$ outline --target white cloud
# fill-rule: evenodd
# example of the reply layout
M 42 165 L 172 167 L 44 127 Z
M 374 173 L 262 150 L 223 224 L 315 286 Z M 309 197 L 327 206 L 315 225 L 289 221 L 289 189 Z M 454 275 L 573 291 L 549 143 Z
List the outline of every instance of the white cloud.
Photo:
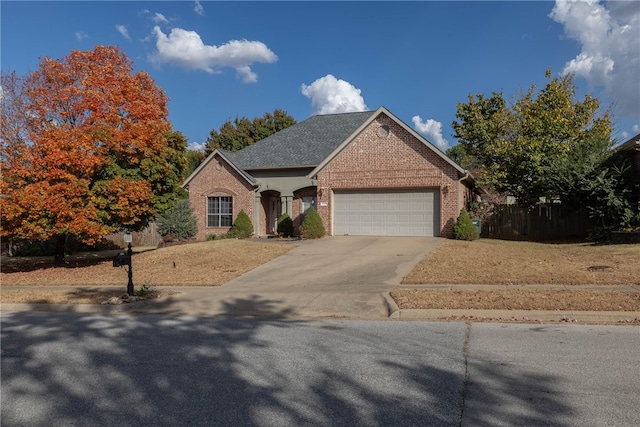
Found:
M 236 68 L 237 74 L 245 83 L 252 83 L 257 82 L 257 74 L 253 72 L 249 66 L 241 66 Z
M 152 19 L 155 23 L 161 23 L 168 24 L 169 22 L 169 21 L 163 14 L 159 13 L 155 13 Z
M 194 5 L 194 9 L 195 13 L 201 16 L 204 16 L 205 14 L 205 13 L 204 9 L 199 0 L 196 0 Z
M 578 1 L 574 0 L 557 0 L 549 17 L 564 26 L 565 35 L 580 42 L 581 52 L 574 58 L 566 63 L 563 73 L 572 73 L 585 78 L 590 85 L 603 87 L 605 95 L 613 98 L 620 113 L 625 116 L 638 117 L 640 110 L 640 41 L 640 3 L 634 1 L 626 2 L 611 1 L 604 5 L 595 0 Z
M 312 114 L 331 114 L 349 112 L 367 111 L 368 109 L 361 94 L 361 90 L 344 80 L 336 79 L 333 75 L 329 74 L 308 85 L 302 83 L 301 90 L 302 94 L 311 100 L 312 104 Z
M 128 40 L 131 40 L 127 29 L 125 25 L 121 25 L 119 23 L 116 27 L 117 31 L 125 38 Z
M 187 147 L 188 150 L 203 152 L 204 152 L 206 147 L 205 144 L 206 143 L 190 142 Z
M 632 127 L 632 131 L 635 132 L 640 132 L 640 125 L 636 124 L 635 123 Z
M 412 122 L 414 123 L 414 127 L 417 131 L 425 136 L 430 142 L 434 143 L 437 147 L 443 151 L 447 149 L 448 145 L 448 141 L 442 137 L 442 123 L 431 119 L 427 119 L 424 123 L 419 115 L 417 115 L 412 118 Z
M 176 28 L 172 29 L 167 37 L 157 25 L 153 31 L 156 38 L 157 53 L 151 58 L 154 63 L 171 63 L 193 71 L 199 69 L 211 73 L 216 73 L 218 68 L 225 67 L 235 68 L 239 76 L 247 83 L 257 82 L 257 75 L 249 68 L 254 62 L 265 63 L 277 62 L 278 58 L 264 43 L 258 41 L 232 40 L 220 46 L 210 45 L 205 45 L 197 32 Z
M 85 32 L 81 31 L 77 31 L 75 34 L 75 36 L 78 41 L 82 41 L 82 40 L 87 38 L 89 37 Z

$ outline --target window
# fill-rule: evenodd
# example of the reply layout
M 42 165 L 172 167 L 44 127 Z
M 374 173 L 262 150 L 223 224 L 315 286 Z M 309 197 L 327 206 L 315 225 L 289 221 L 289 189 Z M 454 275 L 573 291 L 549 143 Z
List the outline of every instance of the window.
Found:
M 232 204 L 232 197 L 228 196 L 222 197 L 208 197 L 207 216 L 207 227 L 228 227 L 232 226 L 232 215 L 233 211 Z

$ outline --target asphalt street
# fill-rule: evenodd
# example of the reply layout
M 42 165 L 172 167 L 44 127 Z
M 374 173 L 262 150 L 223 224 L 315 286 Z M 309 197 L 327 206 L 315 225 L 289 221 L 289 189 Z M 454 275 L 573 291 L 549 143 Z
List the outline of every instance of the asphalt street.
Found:
M 640 423 L 640 377 L 637 369 L 640 329 L 633 326 L 602 326 L 459 323 L 398 321 L 308 320 L 270 318 L 15 312 L 1 314 L 1 422 L 3 426 L 102 425 L 135 426 L 190 425 L 277 426 L 301 425 L 396 426 L 525 426 L 632 426 Z

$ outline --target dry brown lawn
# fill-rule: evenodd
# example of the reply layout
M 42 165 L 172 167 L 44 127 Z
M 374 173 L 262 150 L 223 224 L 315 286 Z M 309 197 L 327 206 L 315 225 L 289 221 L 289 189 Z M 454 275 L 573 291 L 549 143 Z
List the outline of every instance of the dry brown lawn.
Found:
M 585 311 L 625 311 L 640 312 L 640 293 L 582 290 L 573 288 L 562 290 L 498 289 L 494 290 L 455 290 L 400 289 L 391 292 L 392 297 L 400 309 L 466 309 L 523 310 Z
M 451 289 L 397 289 L 390 294 L 401 309 L 483 309 L 524 310 L 611 311 L 640 311 L 640 291 L 635 291 L 629 286 L 629 292 L 585 289 L 580 286 L 591 285 L 640 285 L 640 245 L 596 245 L 588 243 L 575 243 L 555 244 L 482 239 L 470 242 L 447 240 L 431 253 L 403 280 L 403 284 L 440 284 L 451 285 Z M 569 289 L 527 289 L 526 285 L 570 285 Z M 503 285 L 492 289 L 456 289 L 456 285 Z M 505 289 L 504 285 L 521 285 L 525 288 Z
M 517 285 L 538 284 L 587 285 L 615 285 L 619 284 L 640 285 L 640 244 L 618 245 L 596 245 L 588 243 L 578 243 L 556 244 L 481 239 L 474 241 L 465 241 L 447 240 L 431 253 L 408 275 L 404 279 L 404 284 L 454 284 Z
M 133 254 L 133 279 L 136 290 L 143 286 L 151 287 L 162 286 L 218 286 L 264 263 L 285 253 L 294 247 L 291 243 L 261 242 L 231 239 L 202 242 L 169 247 Z M 57 290 L 24 292 L 16 288 L 22 286 L 72 286 L 76 287 L 115 286 L 126 289 L 127 275 L 125 268 L 113 268 L 111 258 L 117 251 L 95 254 L 80 254 L 68 258 L 66 266 L 54 268 L 51 264 L 51 257 L 43 258 L 2 258 L 2 267 L 0 275 L 2 290 L 0 294 L 2 303 L 19 302 L 86 303 L 104 300 L 104 294 L 97 290 L 83 289 L 73 292 L 66 292 Z M 114 292 L 108 291 L 108 297 L 114 296 Z
M 640 311 L 640 293 L 580 289 L 580 285 L 640 285 L 640 245 L 547 244 L 527 242 L 515 242 L 483 239 L 471 242 L 447 240 L 421 262 L 403 281 L 407 284 L 451 284 L 453 289 L 439 290 L 415 289 L 397 289 L 391 294 L 400 308 L 467 309 L 495 309 L 591 311 Z M 81 254 L 68 258 L 66 267 L 53 268 L 50 258 L 2 258 L 0 277 L 2 288 L 0 293 L 1 303 L 64 303 L 97 304 L 111 297 L 120 295 L 126 286 L 127 274 L 125 268 L 112 268 L 111 258 L 116 252 Z M 154 286 L 218 286 L 292 249 L 295 244 L 239 240 L 221 240 L 175 246 L 133 254 L 134 282 L 137 290 L 143 285 L 151 288 L 150 298 L 162 295 Z M 455 284 L 505 285 L 554 284 L 571 285 L 570 290 L 506 289 L 498 287 L 490 290 L 455 289 Z M 73 290 L 35 290 L 20 288 L 27 285 L 44 286 L 74 286 Z M 89 288 L 113 285 L 114 290 Z

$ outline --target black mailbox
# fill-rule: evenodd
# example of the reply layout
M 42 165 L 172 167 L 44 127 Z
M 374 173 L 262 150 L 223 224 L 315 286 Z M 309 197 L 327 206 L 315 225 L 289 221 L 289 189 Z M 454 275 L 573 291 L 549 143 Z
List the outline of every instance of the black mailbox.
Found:
M 130 261 L 130 256 L 123 252 L 122 252 L 120 253 L 119 253 L 113 257 L 113 267 L 115 267 L 128 266 Z

